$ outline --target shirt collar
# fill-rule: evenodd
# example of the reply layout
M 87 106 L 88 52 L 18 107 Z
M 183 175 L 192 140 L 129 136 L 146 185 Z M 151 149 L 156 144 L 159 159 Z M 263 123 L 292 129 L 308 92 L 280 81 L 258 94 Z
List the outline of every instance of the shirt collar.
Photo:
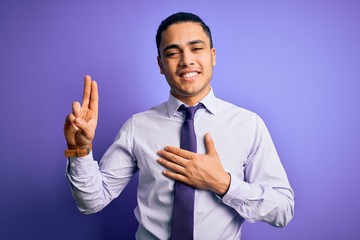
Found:
M 210 91 L 200 102 L 206 107 L 206 108 L 211 114 L 216 115 L 216 98 L 212 89 L 212 87 Z M 175 97 L 170 93 L 169 96 L 167 103 L 167 107 L 168 113 L 169 118 L 173 116 L 177 111 L 180 106 L 180 105 L 185 104 Z

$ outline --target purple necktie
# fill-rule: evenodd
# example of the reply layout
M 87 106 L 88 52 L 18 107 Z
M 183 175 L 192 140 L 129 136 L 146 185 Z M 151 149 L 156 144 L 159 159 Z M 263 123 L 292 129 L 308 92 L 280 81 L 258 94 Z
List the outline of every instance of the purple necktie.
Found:
M 177 181 L 175 184 L 174 200 L 173 209 L 173 216 L 171 238 L 173 240 L 193 240 L 194 213 L 194 201 L 195 189 L 192 187 L 183 183 Z M 201 103 L 196 106 L 188 107 L 181 105 L 179 109 L 181 111 L 185 111 L 186 115 L 181 131 L 181 137 L 180 148 L 193 152 L 197 152 L 197 146 L 195 133 L 194 128 L 194 116 L 197 110 L 204 107 Z

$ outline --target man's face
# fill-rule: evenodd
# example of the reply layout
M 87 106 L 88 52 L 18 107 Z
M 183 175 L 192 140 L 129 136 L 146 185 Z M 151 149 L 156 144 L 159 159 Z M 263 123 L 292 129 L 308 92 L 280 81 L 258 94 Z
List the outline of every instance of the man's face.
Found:
M 177 23 L 170 26 L 166 30 L 162 32 L 161 42 L 159 47 L 160 55 L 158 58 L 158 64 L 160 68 L 161 74 L 164 74 L 171 89 L 171 93 L 180 100 L 189 105 L 195 104 L 205 97 L 210 90 L 210 83 L 212 76 L 212 69 L 216 62 L 216 53 L 215 48 L 210 49 L 210 40 L 203 30 L 200 24 L 191 22 L 187 22 L 185 23 Z

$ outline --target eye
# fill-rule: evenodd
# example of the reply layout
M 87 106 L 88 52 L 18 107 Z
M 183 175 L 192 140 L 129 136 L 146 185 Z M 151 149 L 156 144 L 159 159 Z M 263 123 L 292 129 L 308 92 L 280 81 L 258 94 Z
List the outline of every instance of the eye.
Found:
M 164 56 L 169 57 L 174 57 L 179 53 L 177 52 L 169 52 L 164 54 L 166 55 Z
M 193 51 L 200 51 L 204 49 L 201 47 L 195 47 L 194 46 Z

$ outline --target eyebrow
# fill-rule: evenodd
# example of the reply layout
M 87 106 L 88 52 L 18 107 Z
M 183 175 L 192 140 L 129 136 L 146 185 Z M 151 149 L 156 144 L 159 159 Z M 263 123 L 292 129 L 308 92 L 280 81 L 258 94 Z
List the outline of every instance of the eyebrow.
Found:
M 180 45 L 176 44 L 169 44 L 171 45 L 167 45 L 164 49 L 163 52 L 167 51 L 169 49 L 180 49 Z M 198 44 L 203 44 L 206 42 L 202 40 L 193 40 L 189 42 L 186 45 L 190 46 Z

